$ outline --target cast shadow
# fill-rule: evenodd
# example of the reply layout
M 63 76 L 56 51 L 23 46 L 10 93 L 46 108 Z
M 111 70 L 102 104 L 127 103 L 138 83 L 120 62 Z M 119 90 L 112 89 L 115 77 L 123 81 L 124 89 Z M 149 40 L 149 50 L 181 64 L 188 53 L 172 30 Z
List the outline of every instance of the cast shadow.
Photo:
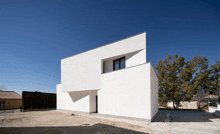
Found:
M 127 129 L 121 128 L 114 126 L 103 124 L 96 124 L 92 126 L 87 126 L 90 124 L 83 124 L 80 126 L 63 126 L 39 127 L 1 127 L 0 129 L 0 133 L 2 134 L 17 133 L 15 134 L 26 133 L 30 133 L 35 134 L 39 133 L 44 134 L 63 134 L 61 133 L 70 134 L 103 134 L 101 133 L 110 134 L 116 134 L 120 133 L 127 134 L 147 134 L 145 133 Z
M 159 109 L 158 113 L 153 122 L 164 122 L 167 117 L 166 118 L 167 113 L 170 113 L 170 117 L 171 121 L 169 122 L 214 122 L 210 119 L 216 119 L 220 118 L 218 117 L 213 114 L 209 113 L 205 111 L 193 110 L 180 110 L 168 109 L 170 110 L 166 109 L 166 110 Z
M 73 102 L 75 102 L 89 95 L 90 95 L 88 91 L 78 91 L 76 92 L 70 92 L 69 95 L 71 98 Z

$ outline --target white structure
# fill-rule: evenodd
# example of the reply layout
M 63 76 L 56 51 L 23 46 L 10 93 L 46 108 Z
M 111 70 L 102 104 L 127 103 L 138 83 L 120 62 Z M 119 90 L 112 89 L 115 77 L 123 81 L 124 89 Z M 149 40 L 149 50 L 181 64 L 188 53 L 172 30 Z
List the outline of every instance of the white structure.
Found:
M 146 32 L 109 44 L 72 56 L 65 58 L 61 60 L 61 84 L 57 84 L 57 109 L 61 109 L 91 113 L 96 112 L 100 114 L 105 114 L 117 116 L 121 116 L 139 118 L 151 120 L 158 111 L 158 81 L 157 76 L 151 64 L 152 63 L 146 63 Z
M 181 101 L 180 104 L 181 105 L 177 108 L 182 109 L 198 109 L 199 105 L 198 101 Z M 167 102 L 167 107 L 172 108 L 173 108 L 173 102 L 171 101 L 172 102 Z M 175 106 L 176 107 L 177 107 L 176 103 Z
M 218 103 L 217 102 L 217 107 L 209 106 L 209 111 L 210 113 L 214 113 L 216 116 L 220 117 L 220 104 Z

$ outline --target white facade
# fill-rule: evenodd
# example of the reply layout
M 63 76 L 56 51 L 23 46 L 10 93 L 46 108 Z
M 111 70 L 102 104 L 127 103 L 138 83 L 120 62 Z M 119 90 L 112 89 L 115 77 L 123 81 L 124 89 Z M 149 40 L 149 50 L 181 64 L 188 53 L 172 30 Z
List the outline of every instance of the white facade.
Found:
M 106 45 L 69 57 L 65 58 L 61 60 L 61 84 L 57 84 L 57 109 L 71 110 L 91 113 L 96 112 L 103 114 L 131 117 L 147 119 L 151 120 L 158 110 L 158 83 L 157 76 L 151 64 L 152 63 L 146 63 L 146 33 L 142 33 L 107 45 Z M 113 61 L 122 57 L 124 57 L 125 61 L 125 68 L 113 71 L 114 65 Z

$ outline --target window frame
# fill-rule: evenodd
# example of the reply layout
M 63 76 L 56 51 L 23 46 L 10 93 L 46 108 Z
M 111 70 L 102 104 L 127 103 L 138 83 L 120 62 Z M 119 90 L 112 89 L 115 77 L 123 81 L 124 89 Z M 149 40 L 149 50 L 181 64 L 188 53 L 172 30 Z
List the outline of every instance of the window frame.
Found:
M 115 62 L 118 61 L 119 61 L 119 69 L 118 70 L 122 69 L 121 66 L 121 61 L 123 58 L 125 62 L 126 60 L 124 55 L 123 57 L 113 60 L 113 71 L 117 71 L 115 69 Z M 126 66 L 126 61 L 125 64 Z

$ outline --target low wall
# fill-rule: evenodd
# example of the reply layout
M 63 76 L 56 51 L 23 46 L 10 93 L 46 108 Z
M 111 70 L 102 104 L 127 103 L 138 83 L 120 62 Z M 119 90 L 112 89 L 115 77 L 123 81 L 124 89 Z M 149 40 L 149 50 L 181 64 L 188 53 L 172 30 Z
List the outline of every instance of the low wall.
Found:
M 220 110 L 220 104 L 217 104 L 217 110 Z
M 215 112 L 215 115 L 219 117 L 220 117 L 220 104 L 217 104 L 217 108 Z
M 214 113 L 217 109 L 216 107 L 209 106 L 209 111 L 210 113 Z
M 209 111 L 210 113 L 214 113 L 216 116 L 220 117 L 220 104 L 217 104 L 217 107 L 213 107 L 209 106 Z
M 198 105 L 197 101 L 189 101 L 191 102 L 187 101 L 182 101 L 181 100 L 179 109 L 198 109 Z M 173 108 L 173 102 L 168 102 L 167 105 L 169 108 Z

